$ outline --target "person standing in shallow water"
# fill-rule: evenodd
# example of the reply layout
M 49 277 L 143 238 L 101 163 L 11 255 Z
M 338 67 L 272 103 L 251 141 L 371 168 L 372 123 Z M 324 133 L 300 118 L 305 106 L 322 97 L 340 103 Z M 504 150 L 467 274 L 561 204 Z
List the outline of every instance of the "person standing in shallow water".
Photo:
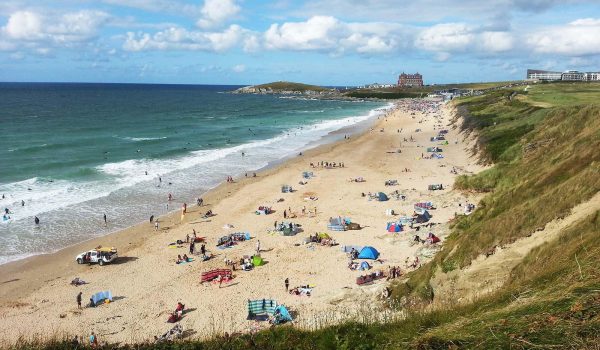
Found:
M 103 216 L 103 217 L 105 225 L 106 227 L 107 225 L 107 217 L 105 213 Z
M 40 221 L 40 219 L 36 216 L 35 215 L 34 220 L 35 224 L 38 225 L 39 225 Z

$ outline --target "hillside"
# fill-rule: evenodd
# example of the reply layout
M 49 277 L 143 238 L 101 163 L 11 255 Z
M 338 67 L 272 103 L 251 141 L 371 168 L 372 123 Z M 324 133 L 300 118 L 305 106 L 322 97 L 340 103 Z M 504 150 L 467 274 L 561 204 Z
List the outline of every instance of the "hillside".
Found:
M 234 91 L 234 93 L 244 93 L 267 94 L 327 94 L 334 93 L 337 91 L 318 86 L 292 82 L 281 81 L 279 82 L 274 82 L 263 84 L 244 87 Z
M 250 335 L 154 346 L 141 344 L 135 348 L 210 349 L 404 349 L 455 349 L 462 348 L 493 349 L 507 348 L 524 349 L 597 349 L 600 342 L 600 133 L 600 105 L 592 103 L 600 100 L 600 86 L 591 84 L 544 84 L 528 87 L 517 87 L 490 91 L 484 95 L 454 100 L 457 117 L 454 127 L 477 138 L 475 152 L 483 163 L 492 165 L 486 170 L 474 175 L 459 177 L 454 186 L 456 190 L 477 192 L 485 194 L 474 213 L 469 216 L 459 216 L 452 222 L 452 232 L 435 258 L 393 285 L 391 305 L 402 308 L 406 317 L 402 320 L 376 321 L 369 315 L 353 322 L 311 331 L 284 326 Z M 68 343 L 23 344 L 21 348 L 68 348 Z

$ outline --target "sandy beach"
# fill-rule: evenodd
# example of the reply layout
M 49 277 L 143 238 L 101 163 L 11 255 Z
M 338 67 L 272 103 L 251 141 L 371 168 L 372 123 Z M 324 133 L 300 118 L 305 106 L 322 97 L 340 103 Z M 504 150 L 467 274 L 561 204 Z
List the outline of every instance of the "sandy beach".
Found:
M 173 326 L 165 321 L 180 300 L 188 309 L 180 323 L 190 337 L 249 331 L 268 326 L 267 322 L 246 321 L 248 299 L 274 299 L 290 308 L 298 326 L 310 326 L 317 313 L 342 313 L 363 304 L 376 306 L 378 298 L 387 282 L 383 280 L 364 286 L 357 286 L 356 278 L 365 272 L 349 270 L 347 256 L 340 248 L 345 245 L 374 246 L 380 253 L 380 261 L 372 261 L 373 271 L 379 269 L 387 273 L 389 266 L 399 266 L 406 273 L 405 262 L 429 249 L 422 244 L 410 245 L 416 232 L 423 238 L 431 231 L 444 240 L 448 233 L 447 222 L 463 210 L 465 203 L 477 203 L 476 198 L 450 190 L 457 175 L 449 171 L 454 167 L 460 175 L 482 170 L 470 153 L 470 141 L 450 125 L 452 114 L 451 106 L 441 104 L 438 113 L 414 107 L 419 101 L 405 100 L 385 117 L 380 117 L 369 131 L 332 144 L 320 146 L 261 173 L 255 178 L 234 179 L 236 183 L 225 183 L 203 196 L 204 204 L 201 208 L 190 202 L 183 221 L 179 212 L 160 218 L 159 231 L 148 222 L 50 254 L 27 259 L 0 266 L 0 342 L 11 343 L 22 337 L 98 334 L 100 341 L 128 343 L 153 339 Z M 233 280 L 224 284 L 200 283 L 200 273 L 217 268 L 226 268 L 225 259 L 236 260 L 255 253 L 258 239 L 262 257 L 267 263 L 250 271 L 235 271 Z M 436 226 L 390 234 L 386 230 L 387 222 L 397 220 L 398 216 L 385 215 L 389 208 L 401 215 L 412 215 L 414 203 L 432 201 L 437 209 L 429 211 Z M 207 261 L 196 260 L 179 266 L 175 262 L 177 256 L 189 253 L 187 244 L 172 248 L 169 244 L 186 238 L 193 230 L 206 240 L 206 249 L 215 256 Z M 76 264 L 75 255 L 99 245 L 116 247 L 119 252 L 118 261 L 104 266 Z M 110 290 L 115 298 L 112 303 L 92 308 L 77 309 L 76 295 L 82 291 L 84 304 L 94 292 Z M 296 217 L 284 220 L 300 224 L 303 231 L 293 237 L 270 233 L 275 221 L 281 222 L 290 209 Z M 347 217 L 360 224 L 363 229 L 340 232 L 326 230 L 329 217 Z M 249 232 L 252 238 L 225 249 L 217 249 L 216 244 L 219 237 L 234 232 Z M 303 243 L 304 239 L 318 232 L 327 232 L 339 245 L 332 247 Z M 395 191 L 405 196 L 405 200 L 375 201 L 361 195 L 380 191 L 389 194 Z M 291 287 L 306 285 L 314 286 L 311 296 L 294 296 L 285 291 L 284 281 L 288 277 Z M 443 149 L 443 159 L 423 159 L 429 154 L 425 148 L 437 145 Z M 430 141 L 441 129 L 448 129 L 447 146 Z M 269 215 L 258 215 L 254 212 L 262 205 L 270 206 L 276 211 Z M 89 283 L 76 287 L 69 284 L 76 276 Z M 428 184 L 444 184 L 444 190 L 428 191 Z M 301 185 L 303 171 L 313 172 L 314 176 Z M 294 193 L 282 193 L 280 187 L 285 184 L 293 186 Z M 320 167 L 321 161 L 337 163 L 335 168 Z M 397 186 L 384 186 L 385 180 L 398 180 Z M 208 209 L 217 215 L 206 219 L 201 217 Z M 365 182 L 350 182 L 356 177 L 364 177 Z M 173 206 L 181 206 L 176 193 Z

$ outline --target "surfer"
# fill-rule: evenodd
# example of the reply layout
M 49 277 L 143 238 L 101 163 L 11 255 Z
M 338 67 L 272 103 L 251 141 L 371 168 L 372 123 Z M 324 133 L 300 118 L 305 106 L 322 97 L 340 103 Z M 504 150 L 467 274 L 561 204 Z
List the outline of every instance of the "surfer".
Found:
M 25 205 L 25 201 L 23 199 L 21 202 L 22 207 L 26 206 Z

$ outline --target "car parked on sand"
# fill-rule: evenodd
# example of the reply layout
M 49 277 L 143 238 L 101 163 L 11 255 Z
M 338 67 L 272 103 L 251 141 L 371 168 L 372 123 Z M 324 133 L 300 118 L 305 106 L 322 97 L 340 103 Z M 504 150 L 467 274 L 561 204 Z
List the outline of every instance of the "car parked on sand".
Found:
M 77 263 L 80 264 L 89 263 L 87 264 L 97 263 L 100 265 L 113 262 L 118 256 L 116 248 L 112 247 L 96 247 L 98 248 L 79 254 L 76 258 Z

